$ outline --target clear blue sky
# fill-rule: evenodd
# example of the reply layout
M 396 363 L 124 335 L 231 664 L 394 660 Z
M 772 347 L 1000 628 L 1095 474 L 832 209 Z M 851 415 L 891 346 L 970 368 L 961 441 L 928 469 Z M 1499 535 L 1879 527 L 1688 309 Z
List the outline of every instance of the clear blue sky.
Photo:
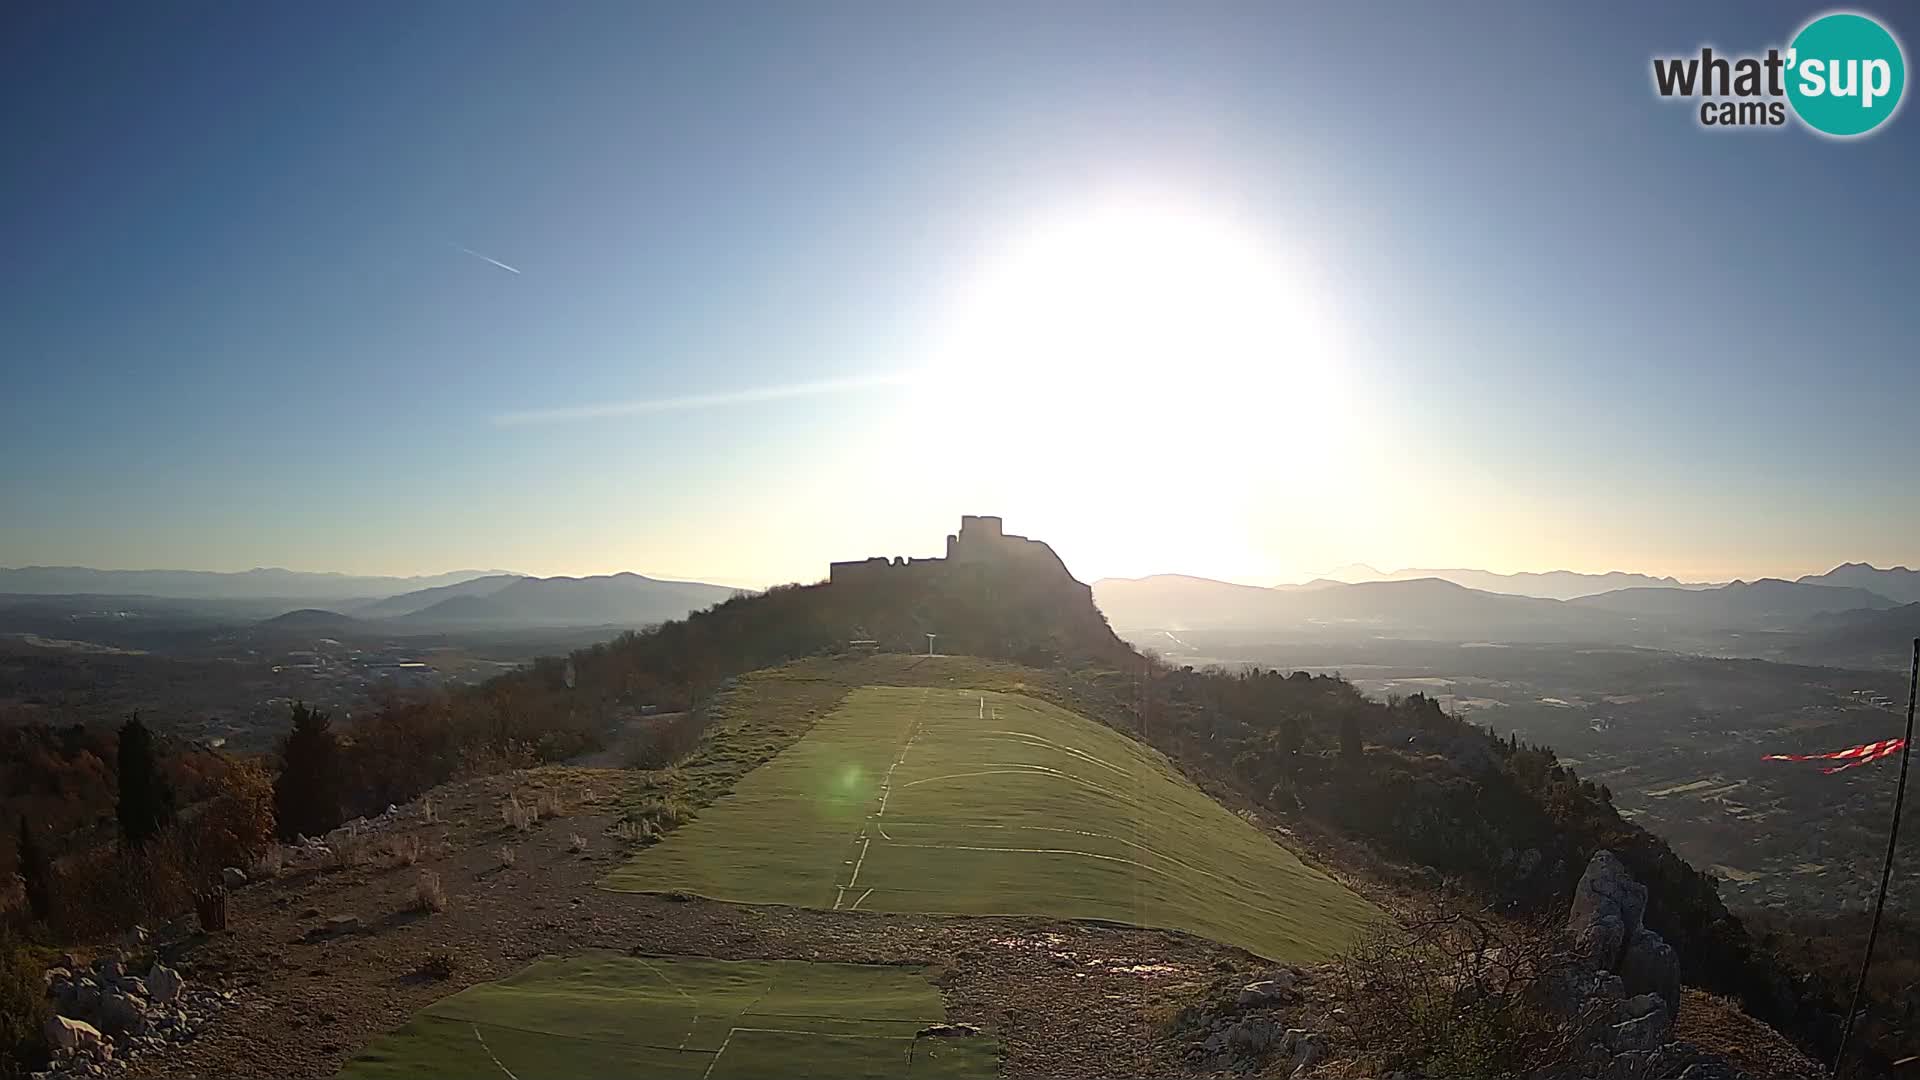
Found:
M 1090 4 L 496 4 L 10 4 L 0 19 L 0 562 L 416 573 L 479 565 L 553 574 L 634 570 L 752 584 L 820 576 L 828 558 L 934 551 L 960 512 L 1006 512 L 1009 528 L 1053 540 L 1081 577 L 1169 570 L 1269 581 L 1340 563 L 1638 570 L 1708 576 L 1796 574 L 1855 559 L 1920 563 L 1920 496 L 1907 472 L 1920 457 L 1920 116 L 1910 107 L 1873 138 L 1840 144 L 1802 130 L 1712 133 L 1650 90 L 1651 55 L 1782 45 L 1816 5 Z M 1131 378 L 1131 400 L 1091 408 L 1071 389 L 1099 383 L 1100 363 L 1084 359 L 1034 407 L 1017 364 L 990 369 L 1001 383 L 961 400 L 925 383 L 952 300 L 1022 236 L 1119 190 L 1227 222 L 1284 260 L 1342 344 L 1306 378 L 1176 356 Z M 1884 4 L 1877 11 L 1915 49 L 1920 12 Z

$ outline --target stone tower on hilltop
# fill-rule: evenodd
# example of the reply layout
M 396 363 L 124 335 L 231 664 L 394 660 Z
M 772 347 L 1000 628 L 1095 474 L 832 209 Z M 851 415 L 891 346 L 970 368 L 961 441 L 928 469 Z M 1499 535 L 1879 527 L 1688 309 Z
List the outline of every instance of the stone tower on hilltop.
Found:
M 989 567 L 1055 576 L 1072 582 L 1091 599 L 1090 587 L 1073 580 L 1061 558 L 1044 542 L 1005 533 L 1002 520 L 999 516 L 963 515 L 959 531 L 947 536 L 944 558 L 873 557 L 866 560 L 831 562 L 829 581 L 834 584 L 868 583 L 893 579 L 895 575 L 938 575 L 965 567 Z

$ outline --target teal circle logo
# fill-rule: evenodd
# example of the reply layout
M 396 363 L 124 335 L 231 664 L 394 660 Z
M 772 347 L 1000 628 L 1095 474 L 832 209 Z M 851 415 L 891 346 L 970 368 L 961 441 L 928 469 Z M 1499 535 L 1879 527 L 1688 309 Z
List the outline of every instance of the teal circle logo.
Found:
M 1871 17 L 1843 11 L 1819 17 L 1800 30 L 1791 43 L 1788 54 L 1787 95 L 1797 116 L 1811 128 L 1830 136 L 1849 137 L 1867 134 L 1890 118 L 1900 105 L 1906 79 L 1903 50 L 1892 34 Z

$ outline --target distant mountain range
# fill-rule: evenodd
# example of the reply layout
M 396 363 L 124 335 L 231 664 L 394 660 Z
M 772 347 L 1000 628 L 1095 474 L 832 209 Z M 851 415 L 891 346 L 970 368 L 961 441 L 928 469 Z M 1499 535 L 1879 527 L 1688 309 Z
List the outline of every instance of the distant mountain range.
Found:
M 713 584 L 655 579 L 632 573 L 584 577 L 537 578 L 513 573 L 469 571 L 418 577 L 371 577 L 264 569 L 235 573 L 166 570 L 106 571 L 72 567 L 0 568 L 0 608 L 38 611 L 46 605 L 65 612 L 103 608 L 186 615 L 282 632 L 341 630 L 401 633 L 555 627 L 639 627 L 679 618 L 727 599 L 742 590 Z
M 339 611 L 306 608 L 288 612 L 256 624 L 268 631 L 329 633 L 342 632 L 417 634 L 446 631 L 573 627 L 616 627 L 639 628 L 682 617 L 730 598 L 740 590 L 701 583 L 658 580 L 631 573 L 582 578 L 497 575 L 412 592 Z
M 1867 589 L 1764 579 L 1750 583 L 1737 581 L 1721 587 L 1698 590 L 1671 588 L 1631 588 L 1570 600 L 1572 605 L 1647 619 L 1681 620 L 1698 625 L 1723 628 L 1790 629 L 1814 615 L 1866 609 L 1873 610 L 1896 607 L 1895 601 Z
M 1770 579 L 1713 586 L 1635 586 L 1567 599 L 1528 596 L 1470 588 L 1450 580 L 1430 578 L 1343 583 L 1324 579 L 1302 585 L 1261 588 L 1175 574 L 1136 579 L 1104 579 L 1092 585 L 1096 601 L 1116 629 L 1128 630 L 1336 631 L 1439 640 L 1584 641 L 1653 644 L 1663 635 L 1812 629 L 1809 621 L 1845 612 L 1865 615 L 1899 606 L 1893 599 L 1865 588 Z M 1567 575 L 1571 577 L 1606 578 L 1616 575 Z
M 1632 587 L 1662 587 L 1695 590 L 1713 588 L 1718 583 L 1686 583 L 1671 577 L 1657 578 L 1641 574 L 1618 572 L 1590 574 L 1562 570 L 1534 573 L 1503 574 L 1473 569 L 1404 569 L 1391 572 L 1382 572 L 1364 564 L 1351 564 L 1326 573 L 1322 578 L 1347 583 L 1439 579 L 1481 591 L 1542 598 L 1564 600 Z
M 258 568 L 242 572 L 220 572 L 177 570 L 102 570 L 90 568 L 33 566 L 21 568 L 0 568 L 0 594 L 147 596 L 178 599 L 288 599 L 335 600 L 385 597 L 426 588 L 447 586 L 503 572 L 468 570 L 414 577 L 357 576 L 334 573 L 299 572 L 278 568 Z
M 1803 576 L 1797 580 L 1801 583 L 1838 586 L 1864 589 L 1884 596 L 1901 604 L 1920 603 L 1920 572 L 1903 566 L 1879 569 L 1864 563 L 1846 563 L 1824 574 Z
M 1137 579 L 1104 579 L 1093 584 L 1094 599 L 1116 629 L 1319 631 L 1452 640 L 1554 641 L 1613 640 L 1630 629 L 1626 620 L 1606 612 L 1573 608 L 1559 601 L 1476 590 L 1436 578 L 1351 584 L 1329 581 L 1268 589 L 1190 577 L 1166 575 Z

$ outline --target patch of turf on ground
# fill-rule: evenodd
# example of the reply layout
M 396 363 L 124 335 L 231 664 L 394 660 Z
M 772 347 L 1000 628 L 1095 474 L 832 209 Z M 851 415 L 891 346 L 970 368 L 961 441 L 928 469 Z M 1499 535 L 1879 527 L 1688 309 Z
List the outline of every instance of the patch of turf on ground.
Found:
M 787 961 L 726 961 L 704 958 L 644 958 L 601 952 L 573 958 L 543 960 L 504 980 L 474 986 L 428 1007 L 398 1031 L 381 1037 L 340 1072 L 341 1080 L 449 1077 L 531 1080 L 583 1080 L 618 1076 L 728 1080 L 771 1080 L 800 1077 L 985 1080 L 998 1074 L 998 1044 L 992 1038 L 917 1037 L 922 1028 L 945 1019 L 940 996 L 916 969 Z
M 1186 930 L 1278 961 L 1320 961 L 1343 949 L 1384 916 L 1359 896 L 1313 869 L 1191 785 L 1156 751 L 1056 706 L 1021 695 L 943 687 L 862 687 L 775 758 L 737 781 L 732 792 L 609 876 L 607 887 L 631 891 L 685 891 L 720 900 L 877 911 L 1052 916 Z

